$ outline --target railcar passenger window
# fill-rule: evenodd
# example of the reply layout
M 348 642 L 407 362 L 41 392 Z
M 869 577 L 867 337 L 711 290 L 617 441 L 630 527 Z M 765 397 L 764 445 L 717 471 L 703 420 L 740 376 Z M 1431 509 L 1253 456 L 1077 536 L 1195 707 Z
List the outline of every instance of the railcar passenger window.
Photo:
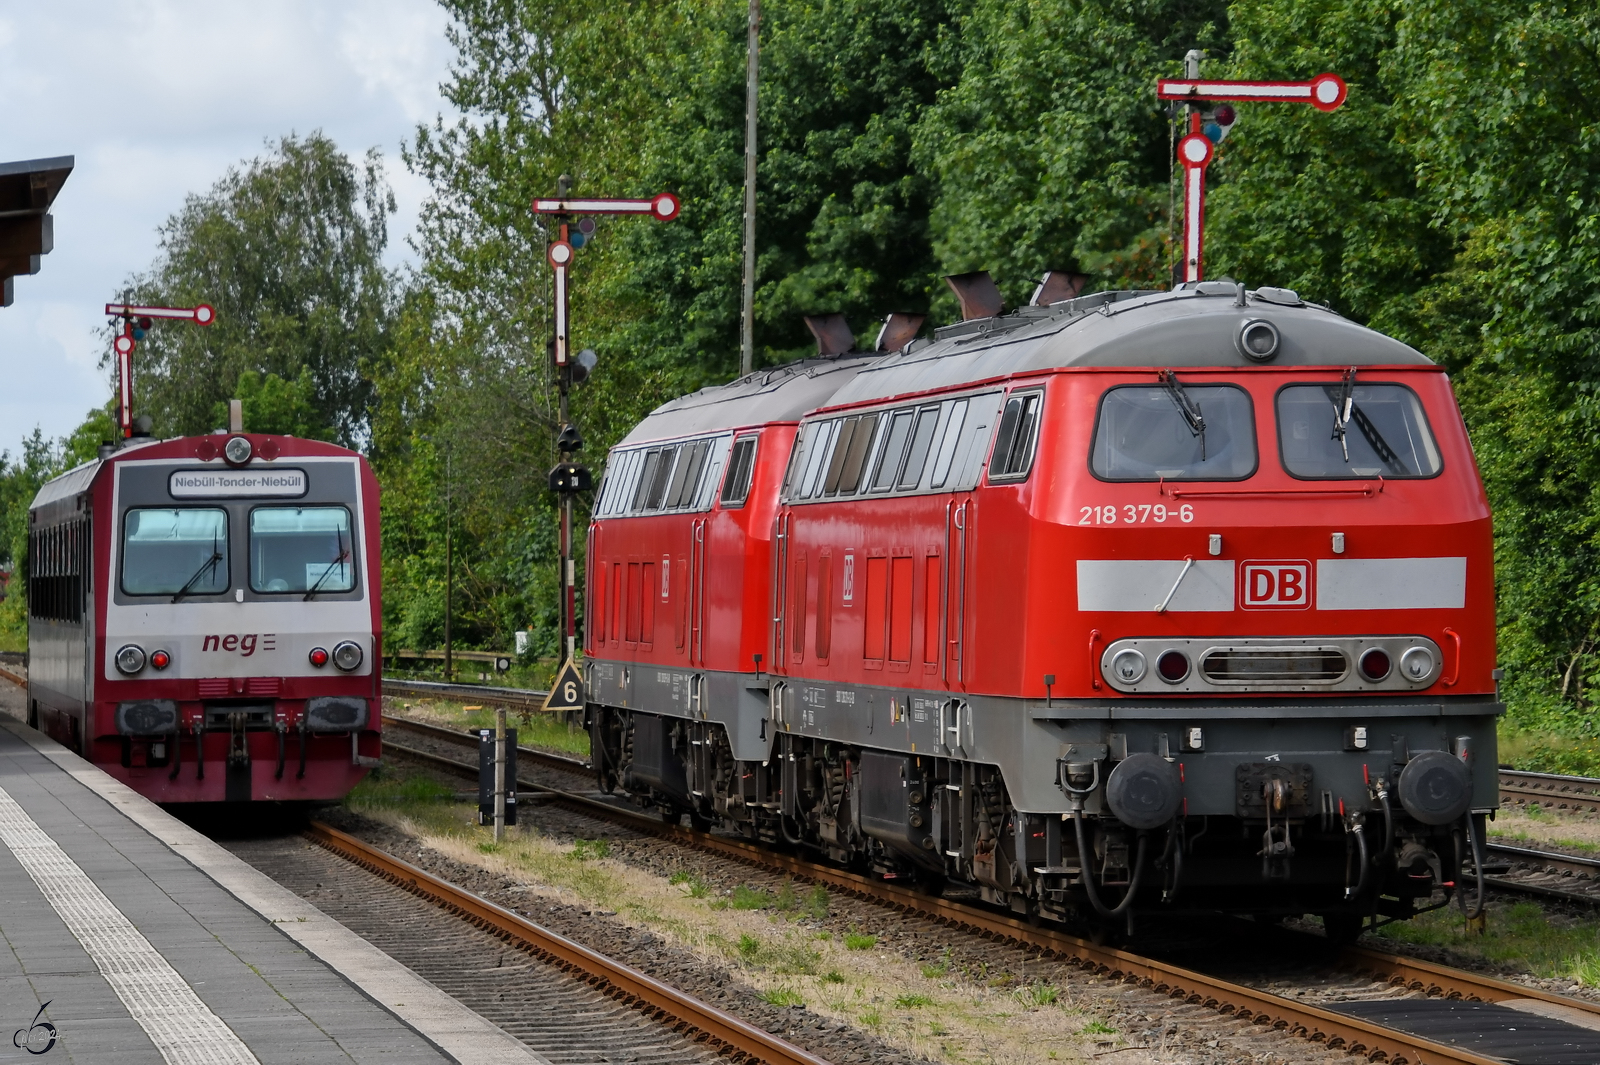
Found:
M 1010 396 L 1003 413 L 989 469 L 990 480 L 1008 480 L 1025 478 L 1029 471 L 1035 450 L 1042 396 L 1039 392 Z
M 268 594 L 349 592 L 355 588 L 354 541 L 349 510 L 341 506 L 316 507 L 258 507 L 250 513 L 249 575 L 251 591 Z
M 1398 384 L 1354 384 L 1346 398 L 1344 383 L 1286 386 L 1277 395 L 1278 432 L 1283 466 L 1291 476 L 1308 479 L 1346 479 L 1379 476 L 1387 478 L 1429 478 L 1442 471 L 1442 461 L 1421 404 L 1413 390 Z M 1350 400 L 1346 419 L 1345 400 Z
M 132 509 L 125 514 L 122 547 L 122 590 L 128 595 L 211 595 L 227 592 L 230 586 L 228 524 L 226 511 L 214 508 Z
M 722 489 L 721 504 L 725 507 L 742 506 L 746 501 L 751 485 L 757 437 L 751 436 L 740 439 L 734 444 L 732 456 L 729 462 L 727 477 Z
M 914 410 L 901 410 L 892 415 L 884 446 L 878 458 L 870 489 L 874 492 L 887 491 L 893 487 L 910 434 Z
M 1100 479 L 1112 481 L 1195 480 L 1237 480 L 1252 476 L 1258 464 L 1252 405 L 1248 394 L 1236 386 L 1182 384 L 1170 388 L 1164 385 L 1129 385 L 1112 387 L 1102 396 L 1091 453 L 1091 470 Z M 1185 396 L 1199 414 L 1192 422 L 1181 404 Z

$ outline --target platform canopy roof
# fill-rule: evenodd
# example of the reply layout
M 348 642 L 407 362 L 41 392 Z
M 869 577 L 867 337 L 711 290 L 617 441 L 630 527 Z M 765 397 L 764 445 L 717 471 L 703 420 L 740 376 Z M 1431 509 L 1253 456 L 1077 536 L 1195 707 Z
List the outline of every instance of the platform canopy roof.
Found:
M 74 156 L 0 163 L 0 284 L 4 284 L 0 306 L 10 306 L 13 301 L 13 277 L 20 275 L 30 275 L 39 272 L 41 257 L 53 249 L 53 220 L 49 208 L 74 166 Z

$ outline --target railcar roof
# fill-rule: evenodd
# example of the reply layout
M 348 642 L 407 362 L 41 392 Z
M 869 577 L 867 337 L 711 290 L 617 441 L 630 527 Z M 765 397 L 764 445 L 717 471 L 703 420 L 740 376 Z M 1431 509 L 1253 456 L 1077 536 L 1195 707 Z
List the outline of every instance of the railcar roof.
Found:
M 1266 367 L 1397 365 L 1434 365 L 1431 360 L 1406 344 L 1351 321 L 1326 308 L 1303 302 L 1290 290 L 1267 288 L 1247 292 L 1232 281 L 1211 281 L 1164 291 L 1119 290 L 1096 293 L 1044 307 L 1024 307 L 1003 316 L 961 322 L 937 329 L 933 340 L 919 339 L 895 353 L 807 359 L 750 374 L 726 385 L 709 387 L 658 407 L 621 442 L 625 445 L 773 422 L 795 421 L 811 409 L 891 398 L 1035 371 L 1073 367 L 1260 367 L 1243 356 L 1234 339 L 1244 321 L 1264 318 L 1278 328 L 1282 347 Z
M 689 436 L 777 422 L 797 422 L 804 413 L 828 403 L 833 395 L 862 369 L 881 356 L 863 355 L 837 358 L 809 358 L 754 372 L 724 385 L 708 387 L 666 403 L 649 414 L 618 446 Z

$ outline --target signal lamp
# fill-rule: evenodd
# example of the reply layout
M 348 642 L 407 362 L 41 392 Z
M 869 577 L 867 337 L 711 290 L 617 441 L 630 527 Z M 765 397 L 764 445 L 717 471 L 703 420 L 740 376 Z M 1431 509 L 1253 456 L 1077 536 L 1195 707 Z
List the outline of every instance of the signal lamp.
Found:
M 122 647 L 116 652 L 114 660 L 118 670 L 124 674 L 131 676 L 140 672 L 146 664 L 146 655 L 142 648 L 137 645 L 130 644 Z
M 1237 119 L 1236 109 L 1230 104 L 1224 103 L 1202 114 L 1202 133 L 1214 144 L 1220 144 L 1232 129 Z
M 1392 666 L 1390 656 L 1383 650 L 1376 648 L 1370 648 L 1361 655 L 1359 665 L 1360 671 L 1367 680 L 1375 682 L 1380 681 L 1387 677 L 1391 671 Z
M 569 232 L 568 243 L 575 249 L 581 249 L 588 241 L 586 235 L 580 231 Z
M 1183 652 L 1170 648 L 1159 656 L 1157 662 L 1157 670 L 1162 679 L 1170 683 L 1178 683 L 1182 681 L 1188 676 L 1190 669 L 1190 663 L 1188 658 Z
M 599 358 L 593 349 L 586 348 L 579 352 L 572 366 L 572 379 L 574 384 L 579 384 L 585 381 L 597 364 Z
M 581 219 L 576 223 L 576 227 L 586 238 L 594 235 L 596 228 L 596 222 L 591 218 L 586 217 Z
M 320 668 L 326 665 L 329 660 L 329 654 L 327 650 L 321 647 L 315 647 L 309 653 L 308 657 L 311 664 L 315 667 Z
M 134 327 L 131 331 L 132 338 L 136 341 L 142 341 L 146 335 L 146 330 L 141 327 Z
M 150 655 L 149 661 L 151 666 L 157 670 L 165 670 L 169 665 L 171 660 L 168 651 L 158 649 Z
M 336 666 L 342 671 L 349 672 L 358 668 L 363 661 L 364 653 L 361 647 L 353 641 L 342 641 L 334 647 L 332 657 Z

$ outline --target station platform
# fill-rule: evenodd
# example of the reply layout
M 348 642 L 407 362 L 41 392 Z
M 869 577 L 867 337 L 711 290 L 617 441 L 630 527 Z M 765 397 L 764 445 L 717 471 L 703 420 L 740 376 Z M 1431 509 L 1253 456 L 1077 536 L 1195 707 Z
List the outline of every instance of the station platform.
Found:
M 0 988 L 0 1062 L 188 1063 L 544 1063 L 545 1059 L 244 862 L 66 749 L 0 713 Z

